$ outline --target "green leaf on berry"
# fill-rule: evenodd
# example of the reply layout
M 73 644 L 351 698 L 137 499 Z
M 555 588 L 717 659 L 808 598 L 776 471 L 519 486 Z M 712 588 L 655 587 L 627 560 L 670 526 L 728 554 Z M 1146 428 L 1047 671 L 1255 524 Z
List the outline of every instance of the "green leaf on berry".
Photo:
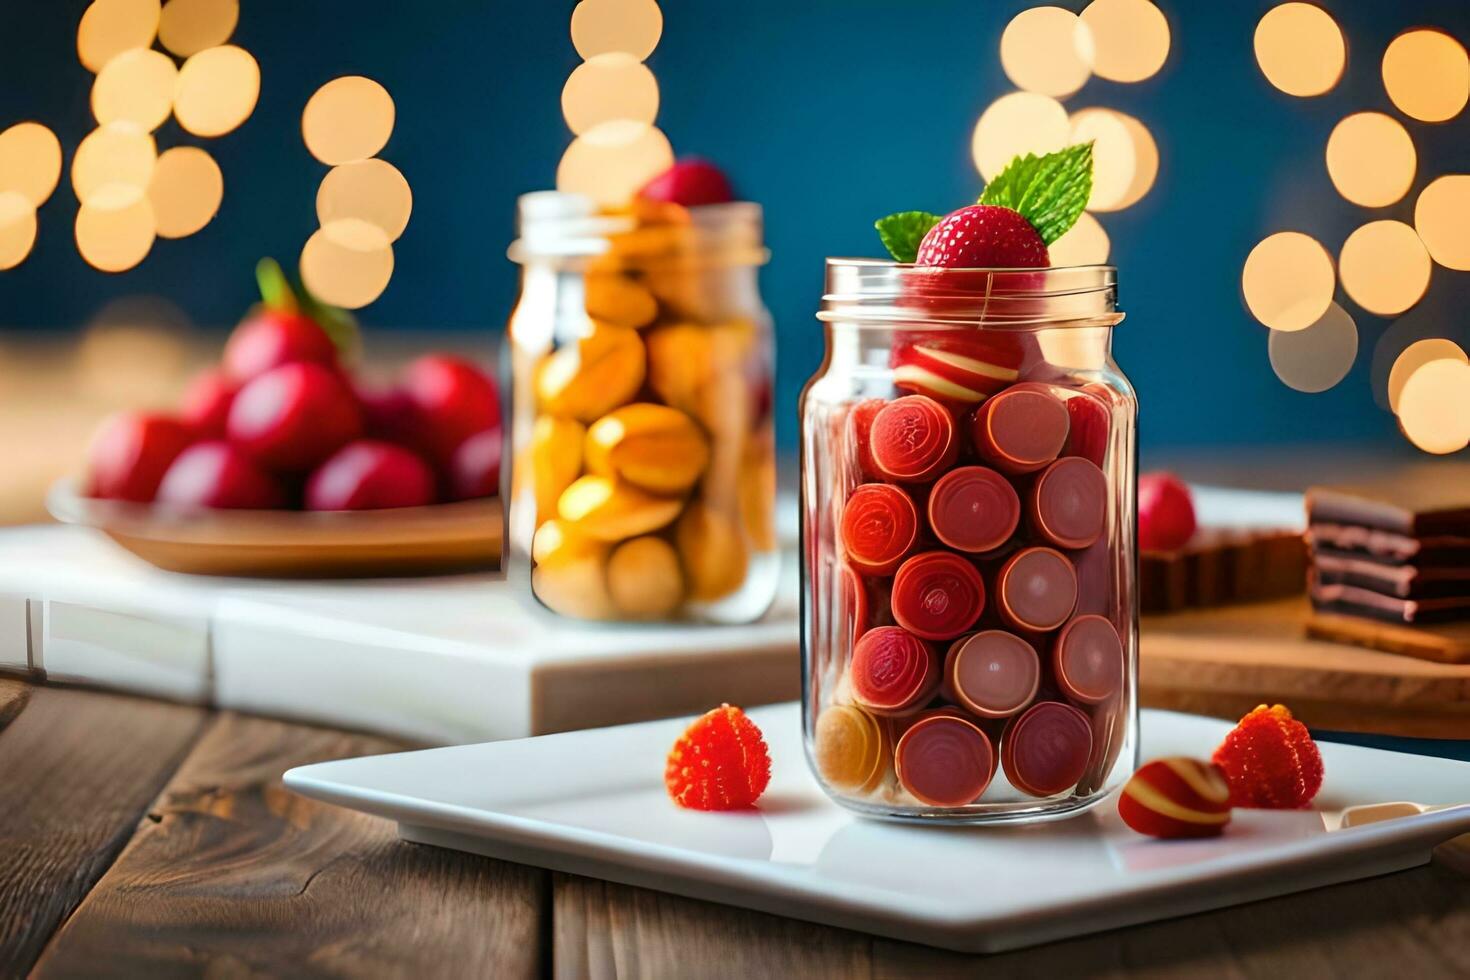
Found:
M 941 220 L 943 216 L 921 211 L 907 211 L 889 215 L 875 222 L 875 227 L 882 242 L 896 261 L 903 263 L 915 262 L 919 246 L 926 234 Z
M 258 263 L 256 269 L 256 279 L 263 303 L 270 310 L 286 313 L 295 312 L 299 307 L 296 295 L 278 262 L 272 258 L 263 258 Z
M 1049 246 L 1072 227 L 1087 204 L 1092 188 L 1093 146 L 1091 141 L 1038 157 L 1032 154 L 1016 158 L 986 186 L 977 204 L 1005 206 L 1019 212 L 1033 225 L 1044 242 Z
M 301 302 L 301 311 L 319 325 L 333 343 L 342 359 L 350 363 L 357 361 L 362 353 L 361 329 L 355 316 L 347 310 L 323 303 L 308 290 L 304 283 L 299 283 L 295 291 Z

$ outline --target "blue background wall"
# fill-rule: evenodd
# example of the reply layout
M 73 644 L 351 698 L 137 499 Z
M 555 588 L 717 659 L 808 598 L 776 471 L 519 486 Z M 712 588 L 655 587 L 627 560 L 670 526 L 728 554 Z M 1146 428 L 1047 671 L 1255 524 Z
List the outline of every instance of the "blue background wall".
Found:
M 235 40 L 256 54 L 264 72 L 259 107 L 244 128 L 206 145 L 223 167 L 227 189 L 222 211 L 209 228 L 186 242 L 161 242 L 141 268 L 114 278 L 87 268 L 71 241 L 76 202 L 66 182 L 42 211 L 37 250 L 21 268 L 0 274 L 0 331 L 75 329 L 110 298 L 139 292 L 168 295 L 199 325 L 229 325 L 252 300 L 251 266 L 263 254 L 291 261 L 315 225 L 313 198 L 324 168 L 309 157 L 298 135 L 301 108 L 315 87 L 340 74 L 363 72 L 383 82 L 398 101 L 398 128 L 384 155 L 403 170 L 415 188 L 415 215 L 397 250 L 397 272 L 385 296 L 362 314 L 366 326 L 498 331 L 514 297 L 515 271 L 504 259 L 516 193 L 548 186 L 569 136 L 559 116 L 560 87 L 578 60 L 567 36 L 571 2 L 327 0 L 246 0 Z M 1322 155 L 1328 133 L 1342 115 L 1368 107 L 1390 112 L 1378 66 L 1386 42 L 1405 27 L 1433 24 L 1470 38 L 1470 7 L 1461 1 L 1327 3 L 1350 41 L 1348 76 L 1328 96 L 1301 101 L 1271 89 L 1255 65 L 1250 38 L 1269 2 L 1162 2 L 1174 37 L 1167 65 L 1155 78 L 1133 86 L 1093 80 L 1068 106 L 1107 105 L 1135 114 L 1154 131 L 1162 157 L 1159 181 L 1142 203 L 1119 215 L 1105 215 L 1128 317 L 1117 336 L 1117 356 L 1143 398 L 1146 446 L 1398 439 L 1370 387 L 1374 345 L 1389 324 L 1356 310 L 1362 343 L 1355 371 L 1330 393 L 1304 396 L 1280 385 L 1266 362 L 1266 331 L 1248 317 L 1238 295 L 1241 264 L 1253 244 L 1272 231 L 1295 228 L 1315 235 L 1334 252 L 1355 225 L 1379 216 L 1411 220 L 1416 191 L 1437 174 L 1470 169 L 1470 112 L 1439 127 L 1406 120 L 1421 155 L 1414 191 L 1398 205 L 1369 212 L 1341 200 L 1327 180 Z M 1007 19 L 1030 3 L 946 0 L 666 0 L 664 37 L 650 61 L 663 87 L 660 123 L 679 150 L 723 161 L 746 196 L 765 203 L 773 258 L 763 286 L 779 325 L 782 440 L 791 445 L 796 392 L 820 359 L 821 335 L 814 318 L 825 254 L 878 254 L 872 218 L 903 207 L 946 211 L 969 201 L 981 186 L 967 152 L 971 130 L 985 104 L 1009 89 L 996 53 Z M 84 1 L 0 4 L 0 126 L 35 117 L 56 129 L 69 155 L 91 124 L 87 99 L 91 77 L 75 60 L 75 31 Z M 1429 298 L 1398 334 L 1436 329 L 1464 337 L 1470 277 L 1437 269 Z M 168 125 L 161 143 L 197 142 Z

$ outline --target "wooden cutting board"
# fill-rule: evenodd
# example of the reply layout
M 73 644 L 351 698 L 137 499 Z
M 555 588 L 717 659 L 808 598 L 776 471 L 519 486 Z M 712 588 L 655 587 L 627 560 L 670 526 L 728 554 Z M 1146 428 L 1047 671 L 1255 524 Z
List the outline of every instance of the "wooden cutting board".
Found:
M 1321 729 L 1428 738 L 1470 738 L 1470 664 L 1438 663 L 1309 637 L 1306 629 L 1311 610 L 1305 598 L 1142 617 L 1140 691 L 1143 705 L 1234 719 L 1263 702 L 1285 704 L 1309 726 Z

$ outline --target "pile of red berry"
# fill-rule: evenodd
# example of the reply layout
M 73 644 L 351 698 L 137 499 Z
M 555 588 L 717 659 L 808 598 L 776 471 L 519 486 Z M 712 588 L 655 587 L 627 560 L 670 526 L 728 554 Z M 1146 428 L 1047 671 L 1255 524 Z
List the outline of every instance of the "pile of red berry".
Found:
M 496 495 L 500 479 L 501 447 L 499 395 L 494 380 L 472 364 L 451 355 L 429 354 L 414 362 L 391 390 L 373 390 L 356 380 L 340 358 L 336 345 L 317 319 L 291 304 L 289 308 L 266 306 L 246 318 L 229 337 L 220 367 L 206 371 L 189 385 L 176 414 L 128 410 L 105 420 L 91 446 L 83 493 L 93 497 L 186 507 L 262 509 L 356 510 L 415 506 Z

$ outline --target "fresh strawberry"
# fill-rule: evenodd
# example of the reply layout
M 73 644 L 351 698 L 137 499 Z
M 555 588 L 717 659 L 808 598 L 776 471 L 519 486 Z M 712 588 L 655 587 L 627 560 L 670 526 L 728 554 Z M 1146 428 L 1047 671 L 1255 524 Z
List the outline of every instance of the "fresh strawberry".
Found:
M 735 200 L 732 187 L 724 173 L 709 161 L 696 157 L 684 157 L 644 185 L 638 196 L 645 200 L 672 203 L 688 207 L 726 203 Z
M 1050 259 L 1046 245 L 1037 231 L 1025 217 L 1008 207 L 979 204 L 962 208 L 944 217 L 923 237 L 914 264 L 923 267 L 966 268 L 1025 268 L 1050 266 Z

